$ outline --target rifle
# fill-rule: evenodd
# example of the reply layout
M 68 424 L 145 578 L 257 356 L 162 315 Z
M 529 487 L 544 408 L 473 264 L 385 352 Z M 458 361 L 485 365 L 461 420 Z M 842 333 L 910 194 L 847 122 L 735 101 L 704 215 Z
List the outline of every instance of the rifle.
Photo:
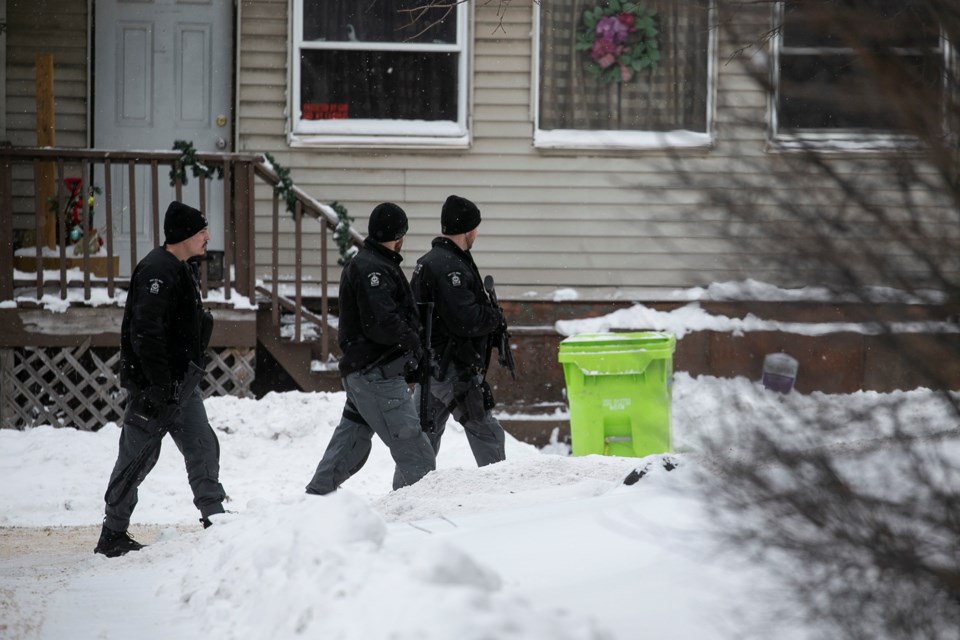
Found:
M 431 344 L 432 336 L 434 302 L 430 301 L 417 304 L 425 307 L 424 330 L 424 363 L 419 373 L 420 395 L 419 417 L 422 430 L 426 433 L 432 433 L 434 429 L 434 417 L 429 410 L 430 390 L 432 377 L 437 373 L 437 367 L 434 362 L 434 351 Z
M 499 331 L 492 336 L 493 341 L 491 346 L 496 346 L 498 350 L 498 361 L 501 367 L 507 368 L 511 375 L 512 379 L 516 380 L 516 370 L 515 363 L 509 343 L 509 334 L 505 327 L 503 330 Z M 489 296 L 494 306 L 503 314 L 503 310 L 500 305 L 496 294 L 494 280 L 491 275 L 487 275 L 484 279 L 483 285 Z M 488 349 L 488 364 L 490 351 Z
M 205 369 L 191 362 L 183 380 L 177 386 L 174 393 L 175 403 L 164 407 L 159 416 L 148 421 L 146 427 L 152 433 L 139 452 L 117 475 L 110 483 L 105 494 L 105 501 L 111 507 L 120 503 L 129 493 L 135 484 L 142 480 L 143 469 L 160 447 L 162 439 L 179 413 L 183 402 L 191 396 L 206 373 Z

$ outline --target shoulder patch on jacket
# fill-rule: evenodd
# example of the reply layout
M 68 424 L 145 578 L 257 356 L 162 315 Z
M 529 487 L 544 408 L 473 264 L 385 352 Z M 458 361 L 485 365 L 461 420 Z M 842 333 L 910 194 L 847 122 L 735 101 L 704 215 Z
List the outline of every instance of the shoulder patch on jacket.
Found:
M 451 286 L 456 287 L 462 286 L 463 281 L 462 276 L 462 272 L 458 271 L 453 271 L 446 274 L 450 282 Z
M 381 283 L 381 278 L 382 276 L 380 272 L 373 272 L 367 275 L 368 283 L 370 287 L 379 287 Z
M 159 278 L 153 278 L 149 280 L 150 284 L 148 292 L 155 295 L 159 294 L 161 287 L 163 284 L 163 280 Z

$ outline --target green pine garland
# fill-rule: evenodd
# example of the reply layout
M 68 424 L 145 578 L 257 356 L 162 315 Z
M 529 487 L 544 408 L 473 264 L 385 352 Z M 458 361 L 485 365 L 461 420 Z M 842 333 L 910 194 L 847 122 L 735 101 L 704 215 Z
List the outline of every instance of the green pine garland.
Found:
M 334 232 L 334 238 L 338 246 L 341 256 L 337 264 L 344 267 L 357 252 L 351 233 L 351 225 L 353 218 L 349 216 L 346 208 L 335 200 L 330 206 L 337 213 L 339 221 Z
M 184 186 L 188 181 L 187 170 L 189 166 L 194 177 L 212 178 L 214 174 L 223 179 L 223 167 L 211 168 L 200 162 L 192 142 L 183 140 L 176 140 L 173 149 L 181 152 L 180 161 L 170 170 L 170 184 L 174 187 L 178 179 Z M 335 201 L 330 205 L 338 215 L 338 223 L 333 234 L 340 252 L 339 265 L 343 266 L 355 255 L 356 251 L 350 231 L 353 218 L 349 216 L 346 207 Z M 289 169 L 280 165 L 270 153 L 265 153 L 264 156 L 272 166 L 280 182 L 273 190 L 286 202 L 286 208 L 291 215 L 295 214 L 297 199 Z
M 286 204 L 286 208 L 291 215 L 295 215 L 297 198 L 295 192 L 289 169 L 281 166 L 270 153 L 265 153 L 264 156 L 272 166 L 279 179 L 279 184 L 274 187 L 274 191 L 283 199 Z
M 334 231 L 334 238 L 338 246 L 341 257 L 338 260 L 338 265 L 343 266 L 351 259 L 356 252 L 350 231 L 353 218 L 349 216 L 346 208 L 340 203 L 335 201 L 330 205 L 338 215 L 338 223 Z M 271 165 L 279 180 L 279 184 L 273 190 L 285 201 L 288 212 L 295 216 L 297 198 L 294 189 L 294 185 L 288 169 L 280 165 L 270 153 L 265 153 L 264 156 Z
M 197 178 L 203 177 L 210 180 L 215 174 L 217 178 L 223 179 L 223 166 L 212 168 L 199 161 L 196 150 L 191 141 L 181 140 L 176 140 L 173 149 L 182 152 L 179 162 L 174 164 L 170 172 L 170 185 L 175 186 L 178 179 L 182 185 L 188 184 L 187 167 L 190 167 L 193 176 Z
M 178 178 L 183 186 L 188 183 L 187 168 L 189 166 L 194 177 L 202 176 L 209 179 L 215 174 L 222 179 L 223 175 L 222 167 L 210 168 L 198 160 L 196 151 L 191 141 L 176 140 L 173 148 L 181 152 L 180 162 L 172 168 L 170 173 L 171 187 L 176 184 Z M 350 231 L 353 218 L 349 216 L 346 208 L 338 202 L 334 202 L 330 205 L 338 215 L 338 223 L 333 233 L 340 252 L 339 265 L 344 266 L 356 252 Z M 291 215 L 295 215 L 297 198 L 289 170 L 278 163 L 270 152 L 263 155 L 271 165 L 280 182 L 274 187 L 274 191 L 284 200 L 287 210 Z

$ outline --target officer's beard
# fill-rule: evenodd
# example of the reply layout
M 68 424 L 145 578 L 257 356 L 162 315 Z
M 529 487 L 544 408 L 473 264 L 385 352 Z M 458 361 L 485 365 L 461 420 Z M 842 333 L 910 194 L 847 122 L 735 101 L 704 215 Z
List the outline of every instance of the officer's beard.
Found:
M 401 237 L 401 238 L 397 240 L 394 248 L 394 252 L 399 253 L 400 253 L 401 250 L 403 245 L 404 237 Z

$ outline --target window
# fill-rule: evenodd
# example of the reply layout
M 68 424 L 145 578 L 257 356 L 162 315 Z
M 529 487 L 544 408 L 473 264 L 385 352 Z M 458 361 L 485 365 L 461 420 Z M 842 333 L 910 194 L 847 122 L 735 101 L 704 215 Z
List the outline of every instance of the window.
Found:
M 773 138 L 788 149 L 792 144 L 832 146 L 842 144 L 843 148 L 875 148 L 903 143 L 917 132 L 917 121 L 908 122 L 904 114 L 928 118 L 920 126 L 942 131 L 944 127 L 945 75 L 948 48 L 935 18 L 925 13 L 919 0 L 835 0 L 828 2 L 780 2 L 777 8 L 778 35 L 775 39 L 774 91 L 772 110 Z
M 467 4 L 459 4 L 454 10 L 434 9 L 420 15 L 412 12 L 420 3 L 415 0 L 382 0 L 370 3 L 353 0 L 294 0 L 292 120 L 291 145 L 403 145 L 464 146 L 469 142 L 466 125 L 467 79 Z
M 583 0 L 552 0 L 537 9 L 538 57 L 539 80 L 537 84 L 535 146 L 543 148 L 654 148 L 684 146 L 706 146 L 711 143 L 713 72 L 713 35 L 710 0 L 643 0 L 639 2 Z M 654 64 L 635 69 L 628 67 L 637 58 L 607 58 L 605 70 L 609 78 L 596 77 L 601 64 L 593 62 L 596 48 L 584 49 L 585 38 L 599 40 L 597 28 L 584 12 L 604 11 L 604 17 L 614 17 L 622 13 L 632 13 L 625 25 L 632 29 L 640 25 L 643 16 L 651 14 L 655 45 L 659 55 Z M 627 39 L 626 46 L 633 50 L 636 41 Z M 609 73 L 624 72 L 619 78 Z

